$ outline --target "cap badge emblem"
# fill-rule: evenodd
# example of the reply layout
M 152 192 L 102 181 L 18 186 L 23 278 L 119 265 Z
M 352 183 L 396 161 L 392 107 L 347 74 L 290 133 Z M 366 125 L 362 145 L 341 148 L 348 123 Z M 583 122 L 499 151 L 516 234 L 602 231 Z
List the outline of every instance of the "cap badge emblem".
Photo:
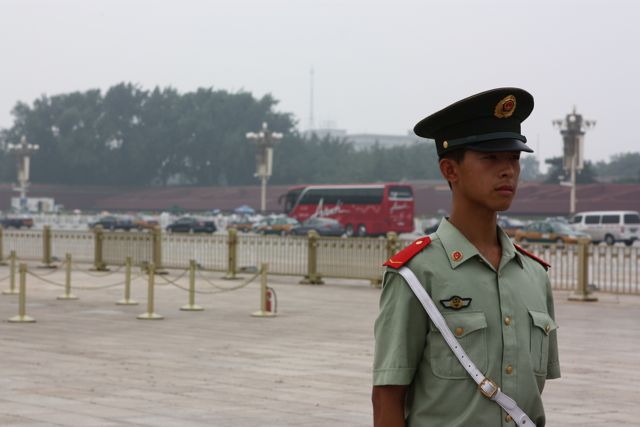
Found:
M 446 149 L 448 148 L 448 141 L 444 141 L 443 144 L 443 148 Z
M 458 296 L 454 296 L 446 300 L 440 300 L 440 303 L 446 308 L 457 310 L 468 307 L 473 299 L 469 298 L 463 298 Z
M 510 118 L 515 111 L 516 107 L 516 99 L 514 95 L 509 95 L 500 101 L 496 105 L 494 112 L 495 117 L 500 118 Z
M 451 255 L 452 259 L 455 261 L 459 261 L 463 258 L 463 254 L 459 251 L 454 251 Z

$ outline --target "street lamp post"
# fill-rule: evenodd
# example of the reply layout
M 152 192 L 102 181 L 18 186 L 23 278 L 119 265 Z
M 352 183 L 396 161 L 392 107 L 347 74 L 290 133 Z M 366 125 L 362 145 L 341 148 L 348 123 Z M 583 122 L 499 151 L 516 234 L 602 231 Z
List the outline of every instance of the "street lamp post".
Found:
M 582 115 L 577 113 L 575 106 L 572 113 L 566 115 L 565 120 L 555 120 L 552 122 L 555 127 L 559 129 L 563 139 L 564 148 L 563 165 L 564 169 L 570 173 L 570 215 L 575 214 L 576 208 L 576 171 L 582 171 L 584 163 L 584 136 L 587 130 L 596 126 L 596 120 L 585 120 Z
M 263 122 L 260 132 L 249 132 L 245 135 L 247 139 L 256 143 L 256 172 L 254 176 L 258 177 L 261 181 L 261 211 L 263 214 L 266 210 L 266 195 L 267 181 L 272 174 L 273 154 L 273 147 L 283 137 L 283 133 L 274 132 L 269 130 L 266 122 Z
M 19 144 L 7 144 L 7 150 L 10 151 L 15 152 L 17 160 L 17 177 L 18 185 L 13 189 L 20 193 L 20 210 L 22 211 L 26 210 L 27 202 L 27 191 L 29 186 L 30 168 L 30 156 L 38 150 L 40 145 L 28 143 L 25 136 L 23 135 Z

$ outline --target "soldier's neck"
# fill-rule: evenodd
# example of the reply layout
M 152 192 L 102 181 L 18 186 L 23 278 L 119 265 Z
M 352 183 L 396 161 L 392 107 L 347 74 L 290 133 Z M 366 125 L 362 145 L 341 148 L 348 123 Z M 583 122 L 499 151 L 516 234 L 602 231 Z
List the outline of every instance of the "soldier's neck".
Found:
M 496 212 L 485 210 L 459 208 L 454 205 L 449 221 L 457 229 L 474 245 L 487 261 L 491 263 L 497 271 L 500 265 L 501 253 L 501 246 L 498 238 L 497 229 L 497 219 Z

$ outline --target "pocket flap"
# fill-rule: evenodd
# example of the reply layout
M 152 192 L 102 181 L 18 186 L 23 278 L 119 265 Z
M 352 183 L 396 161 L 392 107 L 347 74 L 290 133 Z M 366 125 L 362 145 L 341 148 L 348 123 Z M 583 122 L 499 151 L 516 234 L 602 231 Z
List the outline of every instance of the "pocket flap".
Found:
M 466 336 L 469 334 L 479 330 L 487 328 L 487 322 L 484 312 L 466 312 L 462 313 L 447 313 L 443 315 L 448 326 L 456 338 L 461 338 Z
M 557 325 L 555 321 L 550 317 L 548 313 L 529 310 L 529 313 L 532 319 L 533 325 L 537 327 L 543 331 L 547 336 L 553 330 L 557 329 Z

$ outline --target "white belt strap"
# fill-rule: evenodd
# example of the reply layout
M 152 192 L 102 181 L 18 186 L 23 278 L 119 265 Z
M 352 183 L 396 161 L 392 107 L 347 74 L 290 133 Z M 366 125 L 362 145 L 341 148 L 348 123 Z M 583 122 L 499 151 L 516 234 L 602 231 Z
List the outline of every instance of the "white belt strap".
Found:
M 457 339 L 454 337 L 442 315 L 437 308 L 434 303 L 413 272 L 408 267 L 402 267 L 397 271 L 402 275 L 413 291 L 423 306 L 429 316 L 438 329 L 448 345 L 464 368 L 477 384 L 480 392 L 489 399 L 494 401 L 506 411 L 512 418 L 518 426 L 535 427 L 535 425 L 526 414 L 523 410 L 519 408 L 514 400 L 502 392 L 496 383 L 483 375 L 469 358 Z

